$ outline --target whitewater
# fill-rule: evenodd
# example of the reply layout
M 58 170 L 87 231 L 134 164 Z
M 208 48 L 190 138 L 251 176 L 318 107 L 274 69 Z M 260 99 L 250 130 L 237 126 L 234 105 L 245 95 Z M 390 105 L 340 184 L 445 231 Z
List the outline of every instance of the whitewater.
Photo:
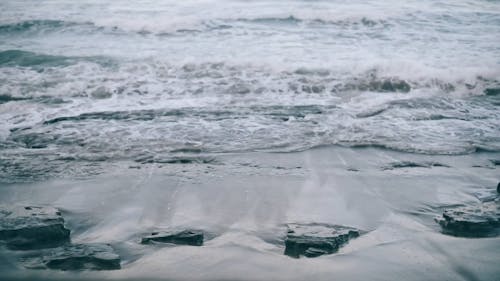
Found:
M 2 204 L 55 206 L 61 210 L 71 231 L 71 241 L 109 244 L 120 254 L 122 270 L 72 273 L 26 269 L 18 263 L 20 253 L 0 249 L 0 273 L 15 279 L 67 279 L 280 280 L 495 280 L 499 274 L 498 236 L 474 239 L 444 235 L 435 220 L 447 207 L 481 203 L 499 181 L 500 145 L 500 2 L 491 0 L 424 1 L 336 0 L 243 0 L 131 1 L 4 0 L 0 2 L 0 200 Z M 365 233 L 334 254 L 311 259 L 292 259 L 283 255 L 286 224 L 295 222 L 345 225 L 359 228 Z M 209 238 L 202 247 L 146 247 L 137 243 L 142 233 L 166 227 L 204 228 Z

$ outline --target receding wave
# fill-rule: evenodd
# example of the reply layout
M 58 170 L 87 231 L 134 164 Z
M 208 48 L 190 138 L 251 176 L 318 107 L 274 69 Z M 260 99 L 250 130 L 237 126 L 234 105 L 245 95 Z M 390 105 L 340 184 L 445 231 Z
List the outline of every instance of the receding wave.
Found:
M 74 116 L 65 116 L 52 119 L 43 122 L 44 125 L 49 125 L 61 122 L 69 122 L 93 120 L 105 120 L 149 121 L 163 117 L 203 117 L 212 120 L 222 120 L 226 118 L 231 118 L 244 117 L 250 114 L 261 114 L 264 116 L 268 116 L 280 118 L 288 118 L 292 117 L 299 118 L 303 118 L 309 114 L 321 114 L 326 110 L 333 108 L 335 106 L 302 105 L 291 106 L 277 106 L 241 107 L 235 107 L 222 110 L 202 110 L 194 108 L 188 108 L 165 110 L 147 110 L 125 111 L 96 112 L 90 113 L 85 113 Z
M 64 57 L 60 58 L 23 51 L 5 51 L 0 54 L 10 56 L 0 66 L 51 65 L 53 60 L 62 59 L 64 67 L 54 67 L 47 71 L 40 71 L 33 67 L 0 67 L 0 94 L 1 118 L 6 121 L 0 132 L 0 165 L 0 173 L 18 179 L 30 175 L 50 175 L 67 170 L 91 174 L 102 171 L 99 165 L 127 162 L 134 166 L 177 164 L 212 165 L 211 158 L 221 153 L 241 153 L 255 151 L 282 152 L 296 152 L 323 146 L 338 145 L 356 148 L 369 146 L 420 154 L 464 154 L 485 151 L 500 152 L 500 141 L 498 131 L 498 81 L 486 75 L 487 71 L 470 72 L 468 77 L 450 77 L 435 71 L 425 76 L 383 71 L 381 67 L 370 67 L 366 70 L 346 73 L 334 68 L 303 68 L 269 69 L 264 66 L 240 65 L 225 63 L 199 63 L 173 64 L 155 59 L 144 61 L 121 61 L 114 67 L 103 66 L 101 60 L 84 57 Z M 15 110 L 21 106 L 37 114 L 24 114 Z M 37 59 L 29 63 L 22 61 L 31 56 Z M 30 83 L 5 83 L 29 79 Z
M 365 17 L 349 19 L 341 19 L 333 20 L 335 19 L 313 18 L 302 18 L 297 16 L 291 15 L 287 17 L 260 17 L 254 18 L 239 18 L 235 21 L 244 22 L 264 24 L 297 24 L 301 23 L 305 24 L 324 25 L 351 26 L 365 26 L 369 27 L 380 26 L 388 26 L 389 24 L 387 20 L 378 20 L 372 19 Z
M 63 56 L 57 56 L 41 54 L 38 54 L 31 52 L 19 50 L 8 50 L 0 52 L 0 66 L 36 66 L 40 65 L 47 66 L 63 66 L 71 64 L 72 58 L 67 57 Z
M 201 21 L 197 24 L 175 29 L 167 27 L 155 27 L 150 30 L 142 28 L 136 31 L 142 34 L 173 35 L 176 34 L 194 34 L 199 33 L 225 30 L 230 29 L 238 29 L 245 28 L 245 26 L 252 25 L 256 27 L 261 26 L 265 28 L 275 26 L 294 28 L 298 26 L 303 26 L 313 28 L 320 26 L 329 27 L 339 29 L 356 29 L 361 27 L 366 28 L 387 28 L 394 24 L 386 20 L 371 19 L 364 17 L 357 19 L 337 19 L 339 20 L 316 18 L 302 18 L 292 15 L 285 17 L 271 17 L 225 18 L 221 18 Z
M 0 25 L 0 34 L 4 34 L 19 33 L 30 31 L 37 31 L 51 29 L 58 29 L 71 26 L 77 25 L 77 23 L 58 20 L 28 20 L 30 21 L 25 21 L 13 23 L 8 24 Z
M 0 25 L 0 36 L 7 36 L 28 34 L 33 35 L 39 34 L 43 35 L 56 32 L 59 33 L 63 32 L 78 33 L 86 33 L 100 31 L 104 31 L 109 32 L 118 31 L 117 27 L 106 28 L 102 26 L 98 26 L 89 21 L 84 22 L 80 22 L 46 19 L 41 19 L 37 20 L 28 20 Z
M 78 22 L 48 19 L 30 20 L 16 22 L 0 25 L 0 36 L 7 36 L 18 35 L 27 33 L 32 34 L 43 34 L 55 32 L 69 32 L 78 34 L 82 33 L 84 34 L 98 32 L 102 32 L 112 34 L 123 34 L 129 32 L 145 35 L 152 34 L 160 36 L 178 34 L 191 34 L 195 33 L 217 31 L 235 28 L 241 28 L 240 24 L 254 24 L 270 26 L 275 25 L 290 26 L 299 25 L 310 25 L 311 27 L 320 25 L 331 26 L 338 28 L 379 27 L 387 27 L 391 25 L 387 20 L 372 19 L 365 17 L 353 19 L 343 19 L 303 18 L 293 15 L 285 17 L 229 18 L 200 19 L 198 22 L 176 27 L 160 23 L 156 26 L 143 26 L 139 24 L 135 28 L 133 24 L 126 22 L 107 23 L 105 22 L 100 24 L 88 21 L 84 22 Z
M 41 66 L 46 67 L 62 67 L 77 63 L 80 61 L 88 61 L 97 63 L 104 66 L 108 66 L 113 64 L 113 59 L 104 57 L 76 57 L 62 56 L 43 54 L 36 53 L 28 51 L 18 50 L 6 50 L 0 52 L 0 66 L 10 66 L 33 67 Z

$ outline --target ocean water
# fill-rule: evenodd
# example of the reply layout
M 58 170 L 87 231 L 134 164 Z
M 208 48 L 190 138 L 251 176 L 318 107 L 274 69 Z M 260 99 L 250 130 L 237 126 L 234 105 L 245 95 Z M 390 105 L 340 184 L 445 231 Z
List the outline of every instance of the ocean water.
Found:
M 241 272 L 252 271 L 258 280 L 304 280 L 312 276 L 326 280 L 331 276 L 353 280 L 389 280 L 398 280 L 410 271 L 429 280 L 493 280 L 498 268 L 498 238 L 465 242 L 442 236 L 429 218 L 439 213 L 439 206 L 473 200 L 471 188 L 497 185 L 499 168 L 493 164 L 500 151 L 500 1 L 488 0 L 354 0 L 261 0 L 137 1 L 1 0 L 0 5 L 0 172 L 1 202 L 28 202 L 52 204 L 67 210 L 75 228 L 80 222 L 88 228 L 74 232 L 76 240 L 115 243 L 125 257 L 125 270 L 106 278 L 158 278 L 168 271 L 177 279 L 239 279 Z M 348 251 L 347 258 L 290 261 L 280 255 L 281 248 L 263 238 L 272 226 L 292 220 L 340 223 L 372 230 L 376 233 Z M 204 249 L 172 249 L 134 254 L 133 233 L 155 226 L 173 224 L 202 225 L 224 235 Z M 408 161 L 442 161 L 445 167 L 384 170 L 391 162 Z M 483 255 L 476 263 L 459 261 L 456 255 L 477 251 Z M 358 262 L 366 266 L 358 276 L 351 275 Z M 401 184 L 428 192 L 397 190 Z M 389 265 L 373 261 L 380 255 L 389 258 Z M 398 246 L 409 248 L 401 257 Z M 164 259 L 171 260 L 166 264 L 154 263 Z M 428 189 L 440 183 L 442 189 Z M 243 267 L 241 260 L 253 260 Z M 288 272 L 290 262 L 297 268 Z M 436 243 L 443 247 L 434 253 Z M 429 270 L 418 269 L 419 262 Z
M 61 162 L 134 160 L 139 161 L 161 161 L 185 152 L 212 153 L 259 151 L 302 151 L 313 147 L 339 144 L 347 146 L 378 146 L 403 151 L 432 154 L 455 154 L 472 153 L 479 150 L 498 151 L 500 147 L 500 117 L 498 96 L 500 65 L 500 9 L 497 1 L 152 1 L 1 1 L 0 6 L 0 125 L 1 172 L 4 177 L 37 176 L 48 173 L 31 166 L 41 161 L 55 171 Z

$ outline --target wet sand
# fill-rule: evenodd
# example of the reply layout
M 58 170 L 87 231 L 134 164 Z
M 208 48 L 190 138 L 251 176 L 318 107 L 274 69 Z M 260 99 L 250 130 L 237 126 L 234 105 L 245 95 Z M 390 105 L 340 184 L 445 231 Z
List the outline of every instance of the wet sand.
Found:
M 110 243 L 122 259 L 122 270 L 94 272 L 62 272 L 50 270 L 26 270 L 15 260 L 22 254 L 2 249 L 0 270 L 5 279 L 138 280 L 400 280 L 494 280 L 500 273 L 499 238 L 461 238 L 443 234 L 434 219 L 442 214 L 444 209 L 451 206 L 477 204 L 485 196 L 493 195 L 499 179 L 495 160 L 500 159 L 500 153 L 480 153 L 456 156 L 437 156 L 410 154 L 374 148 L 324 147 L 297 153 L 252 153 L 219 155 L 208 163 L 143 164 L 138 166 L 127 162 L 111 163 L 107 174 L 79 180 L 55 180 L 30 184 L 1 184 L 0 204 L 52 205 L 61 210 L 74 243 Z M 339 224 L 358 228 L 367 232 L 341 248 L 338 253 L 319 257 L 294 259 L 284 255 L 285 224 L 293 222 Z M 152 229 L 186 227 L 202 229 L 209 233 L 202 247 L 141 245 L 140 237 Z

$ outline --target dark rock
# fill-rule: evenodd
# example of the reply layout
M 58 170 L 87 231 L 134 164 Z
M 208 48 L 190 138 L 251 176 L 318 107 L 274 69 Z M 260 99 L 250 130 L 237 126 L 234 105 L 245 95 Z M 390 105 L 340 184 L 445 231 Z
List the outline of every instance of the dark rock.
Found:
M 500 181 L 497 185 L 497 192 L 500 193 Z
M 69 242 L 70 240 L 70 231 L 64 227 L 64 220 L 60 213 L 56 208 L 50 207 L 38 207 L 34 206 L 20 207 L 0 207 L 0 240 L 4 242 L 9 249 L 18 250 L 26 250 L 47 248 L 56 247 Z
M 157 157 L 150 155 L 146 155 L 135 159 L 135 163 L 136 162 L 143 164 L 157 163 L 160 164 L 211 164 L 216 162 L 216 159 L 215 159 L 211 157 L 193 157 L 189 156 L 175 157 L 169 157 L 165 158 Z
M 423 162 L 421 163 L 409 161 L 399 161 L 401 162 L 397 162 L 389 163 L 389 165 L 385 167 L 383 167 L 383 170 L 387 170 L 403 168 L 423 168 L 442 167 L 449 168 L 450 166 L 441 163 L 435 162 Z
M 106 244 L 76 244 L 52 249 L 43 253 L 41 257 L 31 258 L 25 260 L 24 263 L 25 267 L 31 269 L 54 269 L 66 271 L 85 270 L 111 270 L 120 269 L 120 257 L 114 251 L 112 247 Z
M 294 258 L 298 258 L 302 255 L 306 257 L 316 257 L 337 252 L 339 248 L 346 244 L 351 239 L 358 237 L 361 234 L 359 230 L 352 228 L 343 226 L 323 224 L 318 224 L 289 224 L 287 236 L 285 240 L 285 250 L 284 254 Z
M 164 243 L 168 243 L 182 245 L 200 246 L 203 244 L 204 234 L 201 230 L 183 230 L 181 231 L 170 231 L 154 232 L 150 235 L 142 238 L 141 243 L 144 244 L 149 244 L 153 242 Z
M 396 162 L 390 163 L 388 169 L 393 168 L 418 168 L 416 167 L 425 168 L 429 168 L 429 165 L 426 163 L 420 163 L 408 161 L 402 161 L 400 162 Z
M 462 237 L 492 237 L 500 234 L 500 202 L 498 201 L 489 201 L 478 205 L 472 206 L 459 207 L 445 210 L 442 216 L 436 219 L 441 227 L 444 234 Z

